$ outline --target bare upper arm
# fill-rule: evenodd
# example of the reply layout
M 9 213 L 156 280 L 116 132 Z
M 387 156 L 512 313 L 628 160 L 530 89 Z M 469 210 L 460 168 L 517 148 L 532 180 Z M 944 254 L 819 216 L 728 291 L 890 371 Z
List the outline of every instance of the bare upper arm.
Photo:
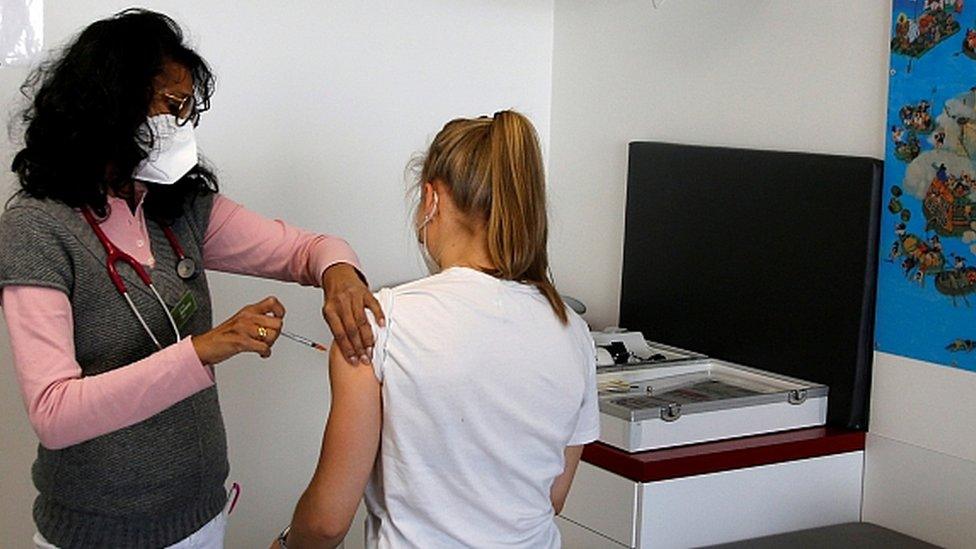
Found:
M 382 418 L 380 384 L 369 366 L 349 364 L 337 347 L 333 346 L 330 356 L 330 377 L 332 388 L 332 402 L 317 468 L 296 509 L 289 538 L 289 546 L 321 546 L 325 540 L 341 540 L 350 525 L 369 479 L 378 449 Z

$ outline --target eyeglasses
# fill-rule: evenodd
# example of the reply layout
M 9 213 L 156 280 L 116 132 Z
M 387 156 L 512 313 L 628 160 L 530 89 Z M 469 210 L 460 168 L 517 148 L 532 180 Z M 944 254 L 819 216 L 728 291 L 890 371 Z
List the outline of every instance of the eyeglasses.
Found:
M 195 96 L 192 94 L 181 97 L 167 92 L 159 92 L 167 101 L 169 105 L 169 111 L 176 119 L 178 125 L 182 126 L 191 121 L 195 127 L 199 119 L 199 114 L 196 103 Z

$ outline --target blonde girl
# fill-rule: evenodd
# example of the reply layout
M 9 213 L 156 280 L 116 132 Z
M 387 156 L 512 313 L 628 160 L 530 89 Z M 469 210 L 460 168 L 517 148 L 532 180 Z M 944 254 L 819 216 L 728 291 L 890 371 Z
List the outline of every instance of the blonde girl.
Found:
M 370 547 L 560 547 L 560 538 L 554 519 L 566 499 L 583 446 L 598 436 L 594 349 L 584 321 L 565 307 L 548 274 L 545 183 L 539 142 L 530 121 L 515 111 L 501 111 L 494 116 L 450 121 L 437 135 L 423 159 L 418 183 L 420 202 L 415 216 L 419 241 L 434 275 L 376 294 L 388 319 L 385 327 L 374 326 L 376 338 L 372 367 L 350 364 L 340 352 L 331 354 L 332 403 L 317 470 L 296 508 L 292 524 L 276 542 L 283 547 L 333 547 L 342 541 L 364 492 L 368 511 L 366 544 Z

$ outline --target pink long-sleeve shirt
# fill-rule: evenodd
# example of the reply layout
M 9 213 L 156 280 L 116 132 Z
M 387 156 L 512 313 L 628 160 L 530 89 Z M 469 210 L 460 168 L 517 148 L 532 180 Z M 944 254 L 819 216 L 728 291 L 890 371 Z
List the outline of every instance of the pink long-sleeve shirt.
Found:
M 201 363 L 189 337 L 131 364 L 97 375 L 84 377 L 75 357 L 72 311 L 68 296 L 57 289 L 31 286 L 9 286 L 2 289 L 2 307 L 10 337 L 16 372 L 29 419 L 43 446 L 53 449 L 65 448 L 142 421 L 214 383 L 212 368 Z M 357 257 L 345 241 L 331 236 L 313 234 L 251 212 L 222 195 L 216 195 L 203 246 L 203 262 L 206 269 L 258 276 L 318 286 L 326 269 L 336 263 L 348 263 L 358 267 Z M 109 198 L 110 215 L 101 225 L 109 239 L 120 249 L 145 265 L 154 264 L 141 195 L 134 213 L 120 198 Z

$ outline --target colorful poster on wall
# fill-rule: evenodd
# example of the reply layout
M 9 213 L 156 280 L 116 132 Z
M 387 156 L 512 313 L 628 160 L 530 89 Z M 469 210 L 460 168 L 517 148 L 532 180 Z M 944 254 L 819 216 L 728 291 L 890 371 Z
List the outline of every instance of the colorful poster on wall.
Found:
M 893 0 L 886 156 L 879 268 L 876 340 L 878 350 L 976 372 L 976 109 L 976 0 Z

